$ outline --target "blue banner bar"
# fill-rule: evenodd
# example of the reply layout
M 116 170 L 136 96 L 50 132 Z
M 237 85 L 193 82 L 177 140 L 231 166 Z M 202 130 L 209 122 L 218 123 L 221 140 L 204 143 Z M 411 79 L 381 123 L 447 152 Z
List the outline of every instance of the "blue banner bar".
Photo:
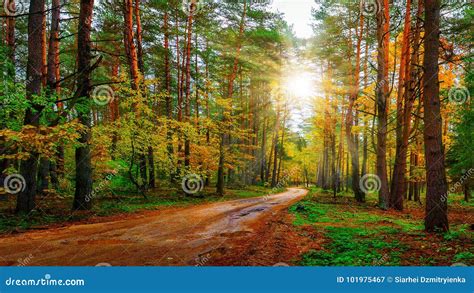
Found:
M 149 292 L 292 292 L 384 292 L 415 292 L 470 293 L 474 292 L 473 275 L 473 267 L 0 267 L 1 281 L 0 292 Z

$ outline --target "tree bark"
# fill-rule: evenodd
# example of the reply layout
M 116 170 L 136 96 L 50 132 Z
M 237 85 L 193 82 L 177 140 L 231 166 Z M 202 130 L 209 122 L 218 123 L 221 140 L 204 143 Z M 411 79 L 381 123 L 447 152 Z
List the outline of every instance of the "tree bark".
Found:
M 348 109 L 346 115 L 346 136 L 349 152 L 351 157 L 352 177 L 352 187 L 355 197 L 358 202 L 365 202 L 365 194 L 360 187 L 359 178 L 359 163 L 358 140 L 358 135 L 353 135 L 352 130 L 354 105 L 358 97 L 359 87 L 360 64 L 361 44 L 363 35 L 364 17 L 361 12 L 359 22 L 359 29 L 357 37 L 356 56 L 356 63 L 353 74 L 353 79 L 354 79 L 349 97 Z
M 134 40 L 133 27 L 133 5 L 132 0 L 123 0 L 122 8 L 124 16 L 124 46 L 130 73 L 131 82 L 131 86 L 134 91 L 139 90 L 139 75 L 138 58 L 137 51 Z
M 377 134 L 376 165 L 377 175 L 380 180 L 379 201 L 379 205 L 382 209 L 386 209 L 388 200 L 389 193 L 387 173 L 386 150 L 387 122 L 388 110 L 387 103 L 389 92 L 388 67 L 389 31 L 389 4 L 388 0 L 377 0 L 378 4 L 378 7 L 383 7 L 377 13 L 376 17 L 377 21 L 377 39 L 378 43 L 377 66 L 377 82 L 376 91 L 377 113 L 378 122 L 377 129 Z
M 43 44 L 42 40 L 43 36 L 43 30 L 44 0 L 31 0 L 30 3 L 28 19 L 28 51 L 26 79 L 26 96 L 28 100 L 32 101 L 35 95 L 40 95 L 42 83 L 43 56 Z M 39 154 L 32 150 L 27 159 L 20 162 L 20 172 L 25 180 L 25 189 L 18 194 L 16 210 L 17 213 L 27 213 L 35 208 L 35 200 L 37 184 L 36 179 L 38 167 L 38 162 Z M 39 119 L 42 107 L 32 102 L 32 105 L 27 109 L 25 114 L 24 125 L 33 127 L 32 131 L 37 132 L 39 124 Z
M 89 101 L 90 97 L 91 83 L 90 77 L 91 71 L 91 40 L 90 36 L 93 11 L 94 0 L 81 0 L 79 16 L 77 44 L 77 57 L 78 71 L 81 72 L 77 81 L 79 97 L 78 104 L 81 103 L 81 110 L 78 110 L 79 121 L 86 127 L 79 138 L 81 146 L 77 147 L 75 152 L 76 168 L 76 187 L 73 204 L 73 210 L 89 210 L 92 206 L 92 198 L 90 198 L 92 191 L 92 172 L 90 144 L 91 136 L 91 128 L 90 105 Z
M 192 37 L 193 15 L 192 11 L 196 10 L 191 6 L 190 12 L 188 16 L 187 23 L 187 43 L 186 48 L 185 75 L 186 73 L 185 82 L 185 122 L 188 123 L 190 122 L 190 93 L 191 71 L 191 53 Z M 187 172 L 189 172 L 190 164 L 190 141 L 187 134 L 185 134 L 184 151 L 185 160 L 184 161 L 185 168 L 187 169 Z M 196 5 L 196 3 L 191 3 L 190 6 Z
M 276 114 L 275 126 L 274 130 L 275 132 L 274 137 L 273 148 L 274 146 L 273 154 L 274 152 L 273 160 L 272 164 L 273 164 L 272 174 L 271 187 L 276 187 L 277 183 L 277 172 L 278 152 L 278 140 L 279 136 L 280 116 L 280 110 L 278 106 L 277 105 Z
M 8 52 L 8 56 L 12 64 L 15 64 L 15 53 L 16 45 L 15 34 L 15 30 L 16 18 L 12 16 L 13 17 L 10 17 L 6 16 L 6 25 L 5 38 L 6 44 L 9 50 Z M 15 7 L 15 0 L 6 0 L 5 7 L 10 7 L 13 12 L 16 8 Z
M 169 15 L 167 10 L 164 15 L 164 24 L 163 28 L 164 32 L 164 41 L 165 59 L 164 57 L 165 83 L 166 94 L 165 101 L 165 106 L 167 121 L 167 150 L 169 161 L 172 162 L 174 150 L 172 140 L 172 135 L 171 122 L 173 118 L 172 104 L 171 87 L 171 77 L 170 60 L 169 37 Z M 174 175 L 173 169 L 170 173 L 170 178 L 172 182 Z
M 425 229 L 429 232 L 449 230 L 447 214 L 447 183 L 445 171 L 444 150 L 443 150 L 441 129 L 442 125 L 442 120 L 440 110 L 439 83 L 438 75 L 439 69 L 438 61 L 439 47 L 440 44 L 439 39 L 440 10 L 441 0 L 424 0 L 425 14 L 425 20 L 424 24 L 425 28 L 424 45 L 425 50 L 423 63 L 424 73 L 423 83 L 424 97 L 424 132 L 425 154 L 425 164 L 427 184 L 426 199 L 425 222 Z
M 411 0 L 407 0 L 405 17 L 404 22 L 404 28 L 402 46 L 401 59 L 399 69 L 399 76 L 397 96 L 397 107 L 396 130 L 396 147 L 395 162 L 390 193 L 389 207 L 398 210 L 403 210 L 403 201 L 406 195 L 407 189 L 407 182 L 405 177 L 406 169 L 407 144 L 404 140 L 404 133 L 405 129 L 409 129 L 409 125 L 403 123 L 408 119 L 409 122 L 410 117 L 405 117 L 406 115 L 411 116 L 411 107 L 409 112 L 404 111 L 404 105 L 408 107 L 408 101 L 404 101 L 403 97 L 408 95 L 405 90 L 407 81 L 409 78 L 407 70 L 409 62 L 410 46 L 409 48 L 410 41 L 411 11 Z
M 227 99 L 232 99 L 233 93 L 233 83 L 236 77 L 239 59 L 242 44 L 243 32 L 244 34 L 245 21 L 247 10 L 247 2 L 244 2 L 243 6 L 243 10 L 240 23 L 239 30 L 239 36 L 237 42 L 236 53 L 231 71 L 228 80 Z M 224 192 L 225 178 L 224 179 L 225 156 L 225 143 L 228 139 L 228 135 L 224 132 L 221 136 L 221 140 L 219 150 L 219 157 L 218 172 L 216 188 L 218 194 L 223 196 Z M 223 117 L 223 122 L 227 121 L 226 120 L 226 110 L 224 110 Z

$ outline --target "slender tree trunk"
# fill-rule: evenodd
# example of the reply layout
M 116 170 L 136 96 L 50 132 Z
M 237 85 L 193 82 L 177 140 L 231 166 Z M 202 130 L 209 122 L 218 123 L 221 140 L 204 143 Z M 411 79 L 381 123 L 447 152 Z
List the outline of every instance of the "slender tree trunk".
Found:
M 131 82 L 131 86 L 134 91 L 137 91 L 139 88 L 139 71 L 137 50 L 135 44 L 134 40 L 133 25 L 133 5 L 132 0 L 123 0 L 122 8 L 124 16 L 124 46 L 130 73 Z
M 358 202 L 365 202 L 365 193 L 361 190 L 359 182 L 359 154 L 357 145 L 358 143 L 358 134 L 353 135 L 352 130 L 354 105 L 358 97 L 359 87 L 360 63 L 361 45 L 363 34 L 364 21 L 364 17 L 362 13 L 360 15 L 358 37 L 357 35 L 356 58 L 356 64 L 354 69 L 353 76 L 354 80 L 349 98 L 349 103 L 347 112 L 346 117 L 346 137 L 348 146 L 348 150 L 351 156 L 352 176 L 352 187 L 355 197 Z
M 275 187 L 277 184 L 277 172 L 278 152 L 278 139 L 279 135 L 280 115 L 280 110 L 277 105 L 275 127 L 274 141 L 273 146 L 274 146 L 274 150 L 273 152 L 274 154 L 272 174 L 271 187 Z
M 172 103 L 171 86 L 171 77 L 170 60 L 169 37 L 169 15 L 167 10 L 164 15 L 164 24 L 163 28 L 164 32 L 164 46 L 165 54 L 164 58 L 165 82 L 166 95 L 165 100 L 165 106 L 167 121 L 167 150 L 169 161 L 172 162 L 173 160 L 174 146 L 173 148 L 171 122 L 173 119 Z M 170 176 L 171 181 L 173 181 L 174 175 L 174 170 L 171 169 Z
M 414 178 L 414 153 L 412 152 L 410 152 L 410 159 L 409 176 L 410 180 L 409 181 L 409 185 L 408 198 L 406 198 L 410 201 L 412 201 L 414 196 L 414 189 L 415 185 Z
M 7 76 L 15 83 L 15 52 L 16 44 L 15 33 L 15 29 L 16 17 L 6 17 L 5 22 L 5 43 L 8 49 L 7 55 L 10 62 L 12 66 L 7 67 L 8 69 Z M 2 187 L 4 181 L 7 175 L 6 171 L 11 163 L 9 159 L 0 159 L 0 183 Z M 10 11 L 15 11 L 16 7 L 14 0 L 5 0 L 5 7 L 10 7 Z M 10 151 L 7 146 L 5 146 L 3 142 L 0 142 L 0 149 L 2 153 L 4 152 L 9 153 Z M 2 121 L 0 124 L 2 130 L 5 126 L 4 124 Z M 4 93 L 0 93 L 1 96 Z
M 196 49 L 195 56 L 195 75 L 194 79 L 195 89 L 195 119 L 196 119 L 195 123 L 196 127 L 200 133 L 199 116 L 200 101 L 199 98 L 199 73 L 198 54 L 198 50 L 199 46 L 198 41 L 198 35 L 196 31 L 195 36 L 195 45 Z
M 363 151 L 362 165 L 361 172 L 361 176 L 363 176 L 367 174 L 367 169 L 368 151 L 368 135 L 366 129 L 364 129 L 363 138 L 363 148 L 362 153 Z M 364 127 L 367 128 L 366 124 Z
M 408 96 L 406 90 L 405 92 L 407 81 L 410 79 L 408 70 L 410 58 L 410 38 L 411 16 L 411 0 L 407 0 L 404 24 L 401 58 L 399 69 L 399 76 L 397 96 L 397 108 L 396 131 L 396 147 L 395 162 L 392 181 L 391 184 L 389 207 L 398 210 L 403 210 L 403 200 L 406 196 L 407 188 L 407 182 L 405 176 L 406 170 L 407 142 L 404 141 L 404 135 L 406 129 L 409 133 L 409 125 L 403 122 L 410 121 L 411 110 L 410 106 L 410 113 L 403 109 L 409 106 L 406 98 L 404 104 L 404 97 Z
M 209 61 L 207 57 L 206 56 L 205 72 L 206 80 L 205 93 L 206 113 L 206 118 L 210 120 L 210 112 L 209 93 L 209 85 L 210 87 L 209 80 Z M 210 147 L 210 129 L 211 128 L 207 127 L 206 132 L 206 145 Z M 205 185 L 207 188 L 210 184 L 210 180 L 211 174 L 209 168 L 207 168 L 208 170 L 206 176 Z M 206 39 L 206 51 L 208 51 L 208 44 Z
M 471 197 L 470 193 L 470 189 L 469 184 L 466 180 L 463 185 L 464 201 L 469 202 L 470 197 Z
M 61 5 L 60 0 L 53 0 L 51 6 L 51 23 L 49 41 L 49 46 L 47 56 L 47 62 L 46 91 L 48 95 L 53 95 L 54 92 L 59 100 L 60 86 L 57 82 L 59 79 L 59 36 L 60 14 L 60 9 Z M 40 189 L 40 191 L 48 187 L 48 184 L 46 179 L 49 172 L 51 182 L 56 190 L 58 187 L 58 173 L 57 175 L 58 167 L 62 159 L 61 155 L 63 151 L 63 147 L 59 145 L 56 154 L 56 160 L 41 160 L 41 165 L 45 165 L 40 168 L 40 173 L 46 172 L 39 177 L 44 181 L 45 181 Z M 62 110 L 62 103 L 58 103 L 58 108 Z
M 41 42 L 42 42 L 41 46 L 42 50 L 42 66 L 41 70 L 42 88 L 48 91 L 47 86 L 47 38 L 46 19 L 46 15 L 44 12 L 42 15 L 42 37 Z M 38 174 L 37 173 L 39 183 L 37 186 L 37 193 L 44 194 L 44 190 L 49 187 L 49 179 L 48 175 L 49 165 L 50 164 L 49 160 L 45 159 L 41 157 L 39 161 L 39 165 Z
M 136 51 L 137 57 L 138 67 L 141 73 L 144 74 L 143 50 L 142 41 L 142 28 L 141 24 L 140 7 L 140 0 L 135 0 L 135 4 L 134 11 L 136 26 Z
M 47 84 L 47 32 L 46 17 L 46 13 L 43 13 L 42 17 L 42 32 L 43 32 L 41 41 L 42 43 L 41 48 L 42 46 L 42 66 L 41 70 L 42 74 L 42 84 L 43 88 L 45 88 Z
M 189 124 L 191 115 L 190 111 L 191 105 L 190 106 L 191 99 L 190 95 L 191 69 L 191 59 L 192 33 L 193 19 L 193 15 L 192 11 L 196 9 L 191 8 L 188 16 L 187 25 L 187 39 L 185 63 L 185 75 L 186 73 L 185 82 L 185 88 L 186 86 L 185 95 L 185 122 Z M 184 161 L 185 168 L 187 169 L 187 172 L 189 172 L 190 164 L 190 141 L 187 134 L 185 134 L 184 151 L 185 160 Z M 196 5 L 196 3 L 192 3 L 189 5 Z
M 44 0 L 31 0 L 30 3 L 28 19 L 28 49 L 27 72 L 26 95 L 28 100 L 32 100 L 35 95 L 39 95 L 41 91 L 43 59 L 42 57 L 43 51 L 42 44 L 43 28 Z M 20 164 L 20 172 L 25 181 L 25 188 L 18 194 L 16 210 L 17 213 L 27 213 L 35 208 L 35 200 L 37 183 L 36 178 L 38 167 L 38 162 L 39 154 L 33 151 L 26 160 L 22 160 Z M 32 102 L 32 105 L 26 110 L 24 124 L 33 126 L 36 133 L 39 125 L 39 118 L 42 107 Z
M 8 56 L 12 64 L 15 64 L 15 51 L 16 47 L 15 30 L 16 18 L 14 17 L 6 17 L 6 25 L 5 38 L 6 44 L 9 50 L 8 51 Z M 10 11 L 15 11 L 16 7 L 15 0 L 5 0 L 5 7 L 10 7 Z M 14 76 L 14 73 L 10 76 Z
M 265 115 L 264 117 L 262 133 L 261 151 L 260 174 L 260 178 L 263 184 L 266 180 L 265 176 L 266 166 L 266 144 L 267 144 L 266 140 L 268 124 L 268 119 Z
M 423 67 L 425 71 L 423 84 L 424 96 L 424 131 L 425 153 L 425 163 L 427 184 L 426 201 L 425 228 L 427 232 L 442 231 L 447 231 L 449 228 L 447 214 L 447 186 L 441 128 L 442 124 L 440 109 L 439 84 L 438 74 L 439 70 L 438 59 L 440 41 L 439 40 L 440 8 L 441 4 L 441 0 L 425 0 L 425 20 L 424 24 L 425 28 L 424 47 L 425 51 L 424 56 Z
M 227 99 L 232 99 L 233 93 L 233 84 L 236 76 L 241 48 L 245 24 L 245 20 L 247 11 L 247 2 L 244 2 L 243 6 L 243 10 L 240 23 L 239 30 L 239 36 L 237 41 L 236 52 L 232 68 L 228 80 Z M 224 133 L 221 135 L 221 139 L 219 151 L 219 158 L 217 182 L 216 188 L 219 195 L 223 195 L 224 193 L 225 177 L 224 179 L 225 156 L 225 142 L 229 139 L 229 135 Z M 226 110 L 224 110 L 223 117 L 223 121 L 226 122 Z
M 377 113 L 377 141 L 376 156 L 377 160 L 376 164 L 377 174 L 380 180 L 379 201 L 379 206 L 383 209 L 387 208 L 389 193 L 387 173 L 386 151 L 387 149 L 386 141 L 387 131 L 387 115 L 388 110 L 387 103 L 389 92 L 388 65 L 389 27 L 389 4 L 388 0 L 377 0 L 379 7 L 384 7 L 378 11 L 376 16 L 377 20 L 377 37 L 378 43 L 377 66 L 377 82 L 376 91 Z
M 143 179 L 145 183 L 144 186 L 148 185 L 151 187 L 155 187 L 155 179 L 153 147 L 148 146 L 146 155 L 144 152 L 140 154 L 139 158 L 140 172 Z M 146 76 L 145 75 L 145 71 L 143 57 L 142 35 L 142 31 L 140 11 L 140 0 L 135 0 L 134 11 L 136 26 L 136 35 L 135 37 L 136 47 L 137 63 L 139 71 L 142 77 Z M 149 164 L 148 175 L 147 172 L 147 159 Z M 148 181 L 146 180 L 148 176 Z
M 282 134 L 281 139 L 280 148 L 278 168 L 277 179 L 277 183 L 280 182 L 280 176 L 282 165 L 282 161 L 284 153 L 284 146 L 285 132 L 287 117 L 288 113 L 287 112 L 287 105 L 285 105 L 284 116 L 282 126 Z
M 89 210 L 92 206 L 92 202 L 90 197 L 92 190 L 92 177 L 91 154 L 90 146 L 91 132 L 90 103 L 89 105 L 91 85 L 90 75 L 91 73 L 91 41 L 90 37 L 94 0 L 81 0 L 80 5 L 77 42 L 78 46 L 78 53 L 77 57 L 78 71 L 82 73 L 79 77 L 77 82 L 80 102 L 82 111 L 78 111 L 79 120 L 85 127 L 79 139 L 81 146 L 77 147 L 75 152 L 76 168 L 76 187 L 73 205 L 73 210 Z

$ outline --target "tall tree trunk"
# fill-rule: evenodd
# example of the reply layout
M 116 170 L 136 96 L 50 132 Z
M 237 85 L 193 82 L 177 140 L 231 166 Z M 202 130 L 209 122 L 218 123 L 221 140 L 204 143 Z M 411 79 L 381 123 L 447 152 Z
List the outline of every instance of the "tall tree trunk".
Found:
M 60 87 L 58 82 L 59 78 L 59 36 L 60 14 L 60 9 L 61 5 L 60 0 L 53 0 L 51 4 L 51 23 L 49 39 L 49 46 L 47 54 L 46 75 L 46 93 L 50 96 L 56 95 L 58 100 L 59 98 Z M 48 173 L 49 173 L 51 182 L 55 188 L 58 188 L 58 177 L 57 172 L 59 163 L 62 159 L 61 155 L 63 147 L 58 145 L 58 150 L 56 153 L 56 159 L 54 160 L 40 159 L 40 168 L 39 175 L 41 183 L 38 192 L 42 193 L 44 189 L 48 189 Z M 62 104 L 58 102 L 58 108 L 62 109 Z
M 124 46 L 130 73 L 131 82 L 131 86 L 134 91 L 139 90 L 139 71 L 137 50 L 135 44 L 134 40 L 133 25 L 133 5 L 132 0 L 123 0 L 122 11 L 124 15 Z
M 147 146 L 147 154 L 144 152 L 140 154 L 139 159 L 140 170 L 141 176 L 145 182 L 144 186 L 148 185 L 151 187 L 155 187 L 154 154 L 152 146 Z M 138 68 L 142 78 L 145 76 L 145 71 L 143 57 L 142 34 L 141 18 L 140 13 L 140 0 L 135 0 L 134 11 L 136 26 L 135 43 L 136 41 L 136 49 Z M 147 172 L 147 159 L 149 164 L 148 175 Z M 146 180 L 148 176 L 148 181 Z
M 405 115 L 411 116 L 411 111 L 407 113 L 404 109 L 404 104 L 407 108 L 407 101 L 404 103 L 404 99 L 407 95 L 405 90 L 407 81 L 409 78 L 407 70 L 409 62 L 410 48 L 411 7 L 411 0 L 407 0 L 405 17 L 404 22 L 404 30 L 403 34 L 401 58 L 399 69 L 399 76 L 397 96 L 397 107 L 396 130 L 396 147 L 395 162 L 392 181 L 391 184 L 389 207 L 398 210 L 403 210 L 403 199 L 405 198 L 407 190 L 407 184 L 405 176 L 406 169 L 407 143 L 404 142 L 404 130 L 409 129 L 409 125 L 403 124 L 406 120 Z
M 26 95 L 28 100 L 32 101 L 35 95 L 40 95 L 42 82 L 43 54 L 42 42 L 43 32 L 44 0 L 31 0 L 30 3 L 28 19 L 28 49 L 27 72 Z M 27 213 L 35 208 L 35 200 L 37 183 L 36 178 L 38 167 L 38 162 L 39 154 L 33 151 L 26 160 L 22 160 L 20 164 L 20 172 L 24 179 L 25 183 L 25 188 L 18 194 L 16 210 L 17 213 Z M 42 107 L 32 102 L 32 105 L 26 110 L 24 124 L 29 125 L 34 127 L 34 131 L 38 132 L 39 119 Z
M 51 23 L 49 41 L 49 45 L 47 57 L 47 85 L 50 91 L 55 91 L 58 95 L 60 90 L 59 84 L 57 78 L 59 74 L 59 36 L 60 16 L 61 0 L 52 0 L 51 17 Z
M 171 85 L 171 77 L 170 60 L 169 37 L 169 15 L 167 10 L 164 15 L 164 24 L 163 28 L 164 32 L 164 42 L 165 58 L 164 56 L 165 84 L 166 93 L 165 102 L 165 106 L 167 121 L 167 150 L 169 161 L 172 162 L 173 158 L 174 148 L 173 148 L 171 122 L 173 118 L 172 104 Z M 170 173 L 170 178 L 173 182 L 174 174 L 174 169 Z
M 441 0 L 425 0 L 425 21 L 424 54 L 423 67 L 425 71 L 423 80 L 424 100 L 424 131 L 425 153 L 425 162 L 427 185 L 425 219 L 425 228 L 427 232 L 442 231 L 447 231 L 449 228 L 447 214 L 447 183 L 445 171 L 445 165 L 441 131 L 442 121 L 440 110 L 439 83 L 438 75 L 439 69 L 438 61 L 439 47 L 440 44 L 439 39 L 440 10 Z
M 277 183 L 280 182 L 280 176 L 282 165 L 282 161 L 284 153 L 284 146 L 285 132 L 287 117 L 287 105 L 285 105 L 284 116 L 282 126 L 282 131 L 280 147 L 279 151 L 278 175 L 277 173 Z
M 47 84 L 47 30 L 46 17 L 46 13 L 43 13 L 42 24 L 42 28 L 43 26 L 42 32 L 43 32 L 41 41 L 42 43 L 41 48 L 42 46 L 42 70 L 41 68 L 42 76 L 42 84 L 43 88 L 45 88 Z
M 266 180 L 265 176 L 266 168 L 266 152 L 267 138 L 268 119 L 266 115 L 264 114 L 263 122 L 262 137 L 261 148 L 260 153 L 261 151 L 260 172 L 260 179 L 263 184 Z M 263 112 L 265 113 L 265 109 Z
M 409 176 L 409 186 L 408 195 L 407 199 L 410 201 L 413 200 L 414 192 L 414 186 L 415 188 L 414 179 L 414 154 L 412 150 L 410 153 L 410 157 Z
M 236 76 L 241 48 L 245 24 L 245 20 L 247 11 L 247 2 L 244 2 L 243 6 L 243 10 L 239 27 L 239 36 L 237 41 L 236 52 L 234 59 L 233 65 L 228 80 L 228 86 L 226 98 L 228 99 L 232 99 L 233 93 L 233 84 Z M 219 157 L 218 172 L 216 188 L 219 195 L 223 195 L 224 193 L 225 177 L 224 179 L 225 156 L 225 144 L 229 137 L 226 133 L 222 133 L 220 145 L 219 150 Z M 226 110 L 224 110 L 223 117 L 223 121 L 226 122 Z
M 346 136 L 349 152 L 351 157 L 352 175 L 352 187 L 355 197 L 358 202 L 365 202 L 365 194 L 360 187 L 359 178 L 359 163 L 358 140 L 358 134 L 353 135 L 352 130 L 354 105 L 358 97 L 359 87 L 360 64 L 361 44 L 363 35 L 364 17 L 360 12 L 359 29 L 357 37 L 356 56 L 356 63 L 353 74 L 354 81 L 353 82 L 351 92 L 349 98 L 349 103 L 346 118 Z
M 470 193 L 470 189 L 469 182 L 465 181 L 463 184 L 464 201 L 469 202 L 471 196 Z
M 376 91 L 377 113 L 377 134 L 376 163 L 377 176 L 380 178 L 379 205 L 382 209 L 386 209 L 389 195 L 387 172 L 386 151 L 387 147 L 386 143 L 387 129 L 387 122 L 388 110 L 387 103 L 389 92 L 388 67 L 388 58 L 389 40 L 390 36 L 389 31 L 389 23 L 390 19 L 389 12 L 389 0 L 377 0 L 378 7 L 383 7 L 383 9 L 379 9 L 376 16 L 377 22 L 377 39 L 378 43 L 377 66 L 377 82 Z
M 5 43 L 8 49 L 7 55 L 11 65 L 7 67 L 8 69 L 7 76 L 15 83 L 15 49 L 16 45 L 15 34 L 15 28 L 16 18 L 7 16 L 5 20 Z M 10 164 L 10 160 L 6 159 L 0 159 L 0 184 L 4 185 L 3 184 L 4 180 L 7 175 L 6 171 Z M 14 0 L 5 0 L 5 7 L 9 7 L 10 11 L 15 11 L 16 8 Z M 0 142 L 0 151 L 10 152 L 3 142 Z M 2 121 L 0 124 L 1 130 L 6 126 Z
M 363 151 L 362 149 L 363 156 L 362 161 L 361 176 L 363 176 L 367 174 L 367 169 L 368 151 L 368 135 L 366 129 L 364 129 L 363 136 Z M 364 125 L 364 128 L 367 128 L 367 125 Z
M 6 45 L 8 48 L 8 56 L 10 60 L 10 61 L 13 65 L 15 62 L 15 51 L 16 47 L 15 30 L 16 18 L 13 16 L 7 16 L 6 19 L 6 26 L 5 37 Z M 15 11 L 16 7 L 15 2 L 15 0 L 5 0 L 5 7 L 9 7 L 10 11 Z M 10 76 L 14 76 L 14 73 Z
M 78 53 L 77 57 L 78 71 L 81 72 L 78 79 L 78 94 L 81 107 L 81 111 L 78 111 L 79 120 L 85 127 L 79 139 L 81 146 L 77 147 L 75 152 L 76 170 L 76 187 L 73 205 L 73 210 L 89 210 L 92 206 L 92 202 L 90 196 L 92 192 L 92 177 L 91 154 L 90 146 L 91 130 L 90 103 L 89 104 L 91 85 L 90 75 L 91 73 L 91 41 L 90 37 L 94 0 L 81 0 L 80 5 L 77 42 L 78 46 Z
M 138 67 L 142 75 L 144 74 L 143 50 L 142 41 L 142 30 L 140 12 L 140 0 L 135 0 L 134 12 L 136 25 L 136 47 Z
M 193 16 L 193 12 L 196 8 L 191 7 L 190 12 L 188 16 L 187 23 L 187 36 L 185 64 L 185 75 L 186 73 L 185 82 L 185 122 L 188 123 L 190 122 L 190 98 L 191 66 L 191 54 L 192 36 Z M 185 134 L 184 150 L 184 154 L 185 158 L 184 163 L 187 172 L 189 172 L 190 164 L 190 141 L 188 135 L 189 134 Z M 196 3 L 191 3 L 190 6 L 197 5 Z
M 42 82 L 42 88 L 48 91 L 47 86 L 47 36 L 46 19 L 46 15 L 47 14 L 43 13 L 42 24 L 42 37 L 41 42 L 42 42 L 41 46 L 42 50 L 42 66 L 41 70 Z M 39 183 L 37 186 L 37 193 L 44 194 L 44 190 L 49 187 L 49 176 L 48 178 L 49 164 L 50 164 L 49 160 L 41 157 L 39 161 L 38 178 Z
M 210 87 L 209 80 L 209 62 L 208 57 L 206 57 L 205 70 L 206 83 L 205 88 L 205 93 L 206 113 L 206 118 L 210 120 L 210 113 L 209 92 L 209 85 Z M 210 128 L 209 125 L 206 129 L 206 145 L 210 147 Z M 207 168 L 207 172 L 206 176 L 205 185 L 207 188 L 210 184 L 210 180 L 211 174 L 209 168 Z M 208 50 L 208 42 L 206 39 L 206 53 Z
M 122 10 L 124 17 L 124 39 L 123 37 L 125 51 L 129 68 L 130 77 L 131 81 L 131 87 L 133 91 L 139 91 L 140 87 L 140 75 L 139 73 L 142 68 L 139 67 L 139 56 L 137 52 L 137 48 L 135 42 L 135 37 L 133 31 L 133 19 L 134 9 L 133 0 L 123 0 L 122 6 Z M 140 173 L 140 176 L 143 180 L 143 182 L 147 181 L 146 164 L 146 156 L 144 152 L 144 148 L 141 148 L 138 157 L 139 157 L 139 161 L 138 165 Z M 132 107 L 133 111 L 137 111 L 137 103 L 133 101 Z M 146 183 L 142 184 L 144 185 L 136 186 L 140 189 L 145 189 Z M 137 44 L 139 39 L 141 44 L 141 36 L 137 36 Z M 140 61 L 140 65 L 144 65 L 142 61 Z
M 278 152 L 278 140 L 279 136 L 280 116 L 280 111 L 279 106 L 277 106 L 276 113 L 275 127 L 274 130 L 275 132 L 274 137 L 274 141 L 273 145 L 274 147 L 273 154 L 274 152 L 273 160 L 272 164 L 273 164 L 272 174 L 271 187 L 276 187 L 277 183 L 277 172 Z

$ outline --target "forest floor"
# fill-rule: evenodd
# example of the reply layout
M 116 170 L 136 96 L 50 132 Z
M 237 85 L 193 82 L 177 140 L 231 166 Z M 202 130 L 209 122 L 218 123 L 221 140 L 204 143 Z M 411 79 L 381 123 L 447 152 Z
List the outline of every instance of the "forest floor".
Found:
M 231 195 L 242 199 L 203 203 L 195 202 L 165 207 L 150 211 L 143 211 L 143 206 L 127 208 L 136 212 L 130 214 L 120 213 L 104 217 L 95 217 L 84 222 L 70 224 L 64 227 L 49 225 L 22 233 L 14 233 L 0 237 L 0 265 L 151 265 L 230 266 L 289 266 L 298 265 L 309 266 L 360 265 L 364 266 L 411 265 L 445 266 L 456 265 L 474 265 L 473 225 L 474 205 L 463 201 L 461 196 L 449 196 L 450 233 L 427 234 L 423 230 L 424 207 L 420 203 L 408 202 L 403 212 L 381 210 L 376 206 L 376 195 L 369 195 L 365 204 L 356 203 L 349 193 L 340 194 L 334 199 L 331 193 L 313 188 L 308 191 L 292 187 L 288 191 L 274 195 L 251 197 L 259 192 L 240 191 Z
M 266 223 L 266 227 L 258 232 L 260 237 L 242 239 L 234 245 L 235 249 L 224 251 L 211 257 L 210 265 L 236 265 L 247 266 L 251 265 L 264 266 L 272 265 L 281 266 L 397 266 L 454 266 L 474 265 L 474 235 L 473 226 L 474 206 L 472 202 L 467 203 L 462 200 L 462 195 L 449 197 L 449 211 L 450 231 L 446 233 L 428 234 L 423 231 L 424 207 L 419 203 L 407 202 L 405 210 L 401 212 L 391 210 L 383 211 L 378 208 L 376 195 L 369 195 L 365 204 L 356 203 L 351 194 L 339 194 L 335 200 L 331 193 L 316 189 L 311 189 L 309 195 L 289 208 L 289 213 L 281 213 L 270 222 Z
M 0 239 L 0 265 L 29 265 L 33 266 L 44 265 L 89 265 L 206 265 L 213 252 L 232 249 L 234 241 L 251 235 L 256 236 L 254 231 L 260 231 L 262 224 L 303 197 L 308 192 L 303 189 L 290 189 L 282 193 L 271 195 L 182 207 L 174 207 L 137 213 L 125 216 L 121 215 L 97 223 L 77 224 L 59 228 L 51 228 L 39 231 L 29 231 L 15 235 L 6 235 Z

